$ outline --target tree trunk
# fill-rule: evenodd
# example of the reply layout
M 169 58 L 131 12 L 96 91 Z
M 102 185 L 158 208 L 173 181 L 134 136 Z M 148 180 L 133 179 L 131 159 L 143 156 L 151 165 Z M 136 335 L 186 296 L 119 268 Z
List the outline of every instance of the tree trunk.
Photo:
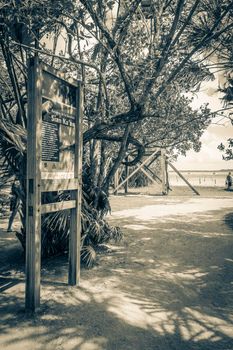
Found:
M 127 125 L 123 136 L 121 145 L 119 150 L 118 155 L 113 164 L 112 167 L 104 180 L 102 188 L 103 188 L 104 192 L 108 194 L 110 184 L 116 172 L 125 156 L 127 149 L 127 143 L 130 130 L 130 126 L 128 125 Z

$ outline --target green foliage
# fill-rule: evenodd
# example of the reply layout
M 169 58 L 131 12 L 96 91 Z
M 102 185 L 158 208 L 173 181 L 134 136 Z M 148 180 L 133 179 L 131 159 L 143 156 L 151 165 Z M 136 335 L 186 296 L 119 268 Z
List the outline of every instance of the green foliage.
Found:
M 233 159 L 233 139 L 231 138 L 228 139 L 228 144 L 226 145 L 225 146 L 222 142 L 218 147 L 218 149 L 222 152 L 224 152 L 224 155 L 222 156 L 224 160 L 228 161 Z
M 233 109 L 233 77 L 232 79 L 233 69 L 232 61 L 233 55 L 233 49 L 231 44 L 230 46 L 228 41 L 227 40 L 227 44 L 224 48 L 224 51 L 219 53 L 220 57 L 223 55 L 224 59 L 224 63 L 222 67 L 221 67 L 225 72 L 226 77 L 226 81 L 223 87 L 220 87 L 219 90 L 223 95 L 222 99 L 223 105 L 227 109 L 229 118 L 231 125 L 233 125 L 233 121 L 232 117 L 233 113 L 232 107 Z M 223 154 L 222 159 L 228 161 L 233 159 L 233 139 L 229 138 L 225 144 L 221 143 L 218 147 L 218 148 Z
M 219 90 L 224 93 L 223 100 L 225 106 L 229 107 L 233 107 L 233 80 L 230 75 L 229 77 L 228 75 L 227 83 L 226 83 L 224 88 Z M 225 146 L 222 142 L 218 147 L 218 149 L 223 152 L 224 152 L 223 159 L 227 161 L 233 159 L 233 139 L 229 137 L 228 142 Z M 233 114 L 232 109 L 229 113 L 230 120 L 232 125 L 233 125 L 232 114 Z

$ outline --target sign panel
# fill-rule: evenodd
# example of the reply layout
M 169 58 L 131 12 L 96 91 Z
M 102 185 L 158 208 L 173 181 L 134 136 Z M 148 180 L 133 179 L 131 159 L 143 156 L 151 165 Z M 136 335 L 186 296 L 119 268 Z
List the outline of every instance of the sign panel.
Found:
M 77 87 L 45 69 L 42 72 L 42 152 L 41 177 L 46 179 L 53 178 L 74 178 L 74 154 L 75 132 L 75 126 L 77 111 Z

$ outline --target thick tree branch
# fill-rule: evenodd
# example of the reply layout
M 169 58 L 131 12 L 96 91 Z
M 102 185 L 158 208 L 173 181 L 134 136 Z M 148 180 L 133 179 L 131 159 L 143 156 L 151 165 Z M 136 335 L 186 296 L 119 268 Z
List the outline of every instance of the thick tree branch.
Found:
M 9 51 L 2 40 L 0 40 L 0 42 L 3 54 L 7 68 L 9 76 L 17 103 L 20 118 L 20 122 L 22 126 L 26 127 L 26 114 L 24 108 L 23 102 L 20 89 L 19 84 L 15 70 L 15 68 L 13 62 L 12 57 Z
M 159 88 L 157 92 L 154 97 L 156 99 L 166 88 L 174 79 L 178 74 L 184 67 L 187 62 L 191 59 L 191 57 L 203 47 L 209 43 L 213 38 L 217 39 L 223 32 L 223 30 L 222 30 L 218 32 L 214 33 L 215 29 L 219 26 L 220 22 L 227 16 L 231 8 L 231 4 L 230 6 L 229 4 L 225 10 L 219 18 L 215 22 L 209 30 L 207 34 L 202 38 L 199 43 L 195 45 L 193 49 L 186 56 L 175 68 L 168 78 Z M 152 89 L 159 75 L 157 72 L 156 75 L 152 78 L 150 83 L 146 87 L 145 91 L 140 100 L 140 105 L 144 105 L 150 92 Z
M 153 78 L 148 82 L 146 82 L 146 83 L 143 94 L 141 98 L 141 101 L 145 101 L 145 100 L 148 96 L 148 95 L 160 74 L 163 68 L 167 62 L 169 56 L 172 40 L 174 36 L 179 23 L 179 21 L 183 8 L 185 0 L 179 0 L 177 4 L 177 8 L 176 9 L 174 18 L 169 32 L 167 36 L 166 41 L 164 44 L 164 47 L 161 54 L 161 58 L 156 62 L 155 67 L 154 73 L 152 75 Z
M 123 126 L 125 124 L 129 124 L 143 119 L 145 117 L 141 114 L 141 110 L 139 105 L 139 109 L 134 110 L 130 110 L 130 111 L 126 113 L 120 114 L 112 118 L 110 122 L 106 123 L 107 122 L 103 122 L 96 124 L 91 128 L 84 132 L 83 139 L 84 144 L 92 139 L 97 137 L 99 133 L 107 132 Z
M 127 148 L 127 143 L 130 130 L 130 126 L 128 125 L 127 125 L 123 135 L 122 138 L 121 146 L 120 147 L 117 158 L 116 158 L 114 163 L 112 167 L 104 180 L 103 185 L 103 189 L 107 194 L 109 187 L 110 183 L 113 177 L 120 165 L 125 156 L 125 155 Z
M 127 142 L 127 147 L 128 149 L 129 145 L 133 145 L 135 148 L 137 153 L 134 159 L 130 161 L 122 161 L 122 165 L 123 164 L 130 166 L 133 166 L 137 164 L 145 154 L 145 147 L 136 139 L 130 134 L 129 134 Z M 96 139 L 105 140 L 105 141 L 114 142 L 123 142 L 123 138 L 120 136 L 103 134 L 99 133 L 96 137 Z
M 155 99 L 161 95 L 161 94 L 180 72 L 184 67 L 185 65 L 197 51 L 205 45 L 210 41 L 212 40 L 212 36 L 210 36 L 210 33 L 214 33 L 213 32 L 219 24 L 220 20 L 220 18 L 212 27 L 209 32 L 209 33 L 205 35 L 205 36 L 182 61 L 173 71 L 166 81 L 159 88 L 155 95 Z M 222 20 L 228 13 L 229 9 L 230 8 L 228 8 L 221 17 Z M 218 36 L 216 32 L 215 34 L 215 38 L 219 37 Z M 220 37 L 222 31 L 219 34 Z
M 135 99 L 133 95 L 133 90 L 126 72 L 125 69 L 124 65 L 122 61 L 120 49 L 112 36 L 103 22 L 96 13 L 93 8 L 90 2 L 88 2 L 84 0 L 80 0 L 80 1 L 89 13 L 96 26 L 97 26 L 107 41 L 109 46 L 114 54 L 114 61 L 116 64 L 118 68 L 121 75 L 122 80 L 124 84 L 125 90 L 131 106 L 132 109 L 136 103 Z
M 113 36 L 115 37 L 118 33 L 119 35 L 119 36 L 117 40 L 117 45 L 119 45 L 122 41 L 124 38 L 127 32 L 127 30 L 134 15 L 137 10 L 139 5 L 141 2 L 141 0 L 135 0 L 131 5 L 128 10 L 129 11 L 125 11 L 125 13 L 121 15 L 119 15 L 117 19 L 114 27 L 112 30 Z

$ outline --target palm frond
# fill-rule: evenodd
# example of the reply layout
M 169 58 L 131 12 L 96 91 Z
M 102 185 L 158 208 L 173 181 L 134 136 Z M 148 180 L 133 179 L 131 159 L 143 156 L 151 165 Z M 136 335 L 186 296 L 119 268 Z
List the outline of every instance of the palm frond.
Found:
M 96 256 L 96 252 L 93 246 L 89 245 L 85 245 L 87 246 L 83 246 L 81 253 L 81 261 L 88 267 L 92 267 L 94 264 L 96 260 L 97 254 Z

